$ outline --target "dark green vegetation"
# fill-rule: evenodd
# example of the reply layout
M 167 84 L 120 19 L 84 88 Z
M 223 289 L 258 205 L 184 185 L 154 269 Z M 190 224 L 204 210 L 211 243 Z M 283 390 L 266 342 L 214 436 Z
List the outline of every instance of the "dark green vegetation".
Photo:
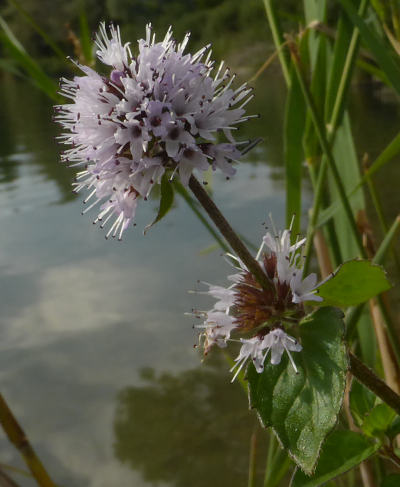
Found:
M 265 59 L 265 44 L 271 37 L 265 21 L 265 11 L 262 2 L 258 0 L 221 0 L 73 0 L 68 2 L 57 0 L 3 0 L 0 13 L 11 29 L 32 57 L 40 61 L 42 68 L 47 72 L 64 71 L 66 65 L 54 56 L 54 52 L 38 31 L 28 24 L 33 20 L 62 51 L 72 56 L 76 56 L 76 41 L 81 37 L 82 17 L 88 22 L 90 36 L 96 29 L 100 21 L 113 21 L 120 24 L 124 41 L 130 40 L 134 44 L 136 39 L 144 36 L 144 25 L 151 21 L 159 37 L 163 36 L 168 27 L 172 25 L 177 39 L 181 39 L 188 30 L 192 33 L 191 46 L 192 50 L 212 41 L 215 58 L 227 57 L 235 60 L 235 68 L 243 64 L 255 64 Z M 286 0 L 279 5 L 282 10 L 293 12 L 283 16 L 287 22 L 295 27 L 297 19 L 295 2 Z

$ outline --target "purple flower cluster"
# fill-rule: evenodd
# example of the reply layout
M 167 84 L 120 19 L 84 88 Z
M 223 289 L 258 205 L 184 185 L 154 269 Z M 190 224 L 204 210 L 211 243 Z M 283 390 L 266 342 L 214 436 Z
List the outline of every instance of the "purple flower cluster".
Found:
M 62 160 L 73 166 L 83 167 L 76 177 L 75 192 L 87 187 L 89 194 L 84 203 L 91 201 L 86 211 L 99 203 L 100 210 L 95 222 L 100 221 L 102 227 L 111 219 L 107 235 L 120 238 L 133 219 L 139 198 L 146 200 L 154 186 L 159 183 L 166 171 L 171 179 L 178 174 L 182 183 L 187 186 L 193 170 L 206 171 L 211 167 L 222 171 L 228 177 L 235 173 L 232 163 L 240 158 L 240 152 L 232 135 L 238 124 L 246 120 L 244 107 L 251 98 L 250 89 L 244 84 L 236 89 L 231 88 L 234 78 L 222 62 L 213 77 L 214 62 L 210 60 L 210 46 L 204 47 L 195 54 L 183 53 L 189 39 L 189 33 L 179 45 L 174 39 L 170 28 L 162 42 L 156 42 L 150 24 L 146 29 L 146 39 L 138 40 L 138 55 L 133 55 L 128 43 L 122 45 L 119 29 L 111 25 L 108 31 L 102 23 L 96 39 L 98 60 L 111 68 L 108 76 L 101 75 L 89 67 L 78 65 L 85 75 L 70 80 L 63 78 L 61 93 L 73 101 L 68 104 L 56 106 L 56 119 L 65 131 L 59 138 L 62 143 L 73 146 L 63 153 Z M 219 133 L 224 133 L 225 141 L 219 141 Z
M 290 352 L 301 352 L 302 346 L 296 339 L 286 333 L 286 327 L 293 328 L 293 323 L 304 316 L 304 302 L 319 302 L 323 300 L 318 294 L 317 276 L 314 272 L 305 277 L 301 256 L 301 250 L 307 240 L 297 238 L 295 243 L 291 243 L 291 227 L 281 232 L 276 232 L 273 222 L 274 233 L 266 232 L 256 258 L 272 285 L 272 290 L 264 290 L 254 278 L 240 259 L 233 254 L 226 254 L 239 272 L 227 277 L 232 283 L 228 288 L 205 283 L 210 288 L 202 293 L 212 296 L 216 301 L 210 311 L 196 311 L 191 314 L 204 321 L 194 327 L 201 329 L 200 338 L 206 356 L 214 345 L 224 348 L 229 341 L 239 341 L 231 338 L 231 333 L 245 333 L 248 338 L 240 338 L 241 347 L 231 371 L 236 370 L 233 381 L 250 359 L 259 373 L 263 372 L 266 359 L 269 354 L 271 364 L 279 364 L 285 351 L 296 373 L 298 369 Z

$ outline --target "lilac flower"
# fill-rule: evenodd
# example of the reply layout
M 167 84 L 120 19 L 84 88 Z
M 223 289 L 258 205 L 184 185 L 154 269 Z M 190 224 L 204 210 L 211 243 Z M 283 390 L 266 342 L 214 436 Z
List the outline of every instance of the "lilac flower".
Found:
M 300 352 L 303 348 L 295 339 L 287 334 L 281 328 L 276 328 L 263 337 L 258 335 L 250 339 L 240 339 L 242 345 L 238 356 L 235 360 L 235 365 L 231 368 L 231 372 L 237 369 L 235 374 L 232 379 L 232 383 L 248 360 L 252 361 L 257 372 L 260 373 L 264 370 L 264 362 L 270 350 L 271 352 L 271 364 L 276 365 L 280 363 L 282 356 L 285 350 L 296 373 L 298 371 L 290 351 Z
M 263 360 L 264 362 L 263 352 L 264 348 L 263 343 L 263 339 L 258 336 L 256 336 L 250 339 L 239 339 L 242 344 L 239 354 L 235 360 L 235 364 L 230 370 L 232 373 L 236 368 L 236 371 L 232 379 L 232 383 L 237 376 L 248 360 L 248 358 L 252 360 L 256 369 L 259 373 L 263 371 Z
M 85 201 L 90 202 L 89 208 L 100 204 L 100 211 L 95 221 L 111 220 L 111 227 L 107 234 L 120 238 L 134 218 L 138 200 L 147 198 L 166 171 L 171 179 L 177 175 L 186 186 L 193 171 L 219 170 L 228 177 L 235 173 L 232 163 L 239 160 L 241 155 L 232 134 L 240 123 L 246 120 L 244 107 L 251 98 L 249 88 L 244 84 L 235 90 L 232 86 L 234 78 L 223 64 L 215 71 L 209 46 L 204 47 L 194 54 L 184 53 L 189 37 L 188 33 L 179 45 L 174 39 L 170 28 L 161 43 L 156 41 L 150 25 L 146 26 L 146 38 L 138 40 L 138 52 L 134 53 L 130 43 L 122 44 L 119 28 L 111 25 L 109 29 L 102 22 L 96 41 L 98 59 L 109 68 L 109 75 L 102 76 L 89 67 L 78 65 L 83 74 L 71 80 L 62 78 L 61 93 L 72 101 L 55 107 L 57 120 L 65 131 L 59 138 L 61 142 L 70 146 L 62 155 L 62 160 L 73 166 L 81 167 L 74 188 L 76 192 L 86 188 L 90 191 Z M 226 142 L 219 140 L 220 134 L 225 133 Z
M 231 338 L 232 333 L 236 336 L 244 332 L 247 338 L 240 338 L 241 349 L 231 370 L 235 372 L 233 380 L 250 359 L 259 373 L 264 370 L 264 363 L 270 352 L 270 362 L 274 365 L 279 364 L 285 350 L 296 373 L 298 369 L 290 352 L 300 352 L 303 348 L 298 341 L 286 332 L 286 328 L 292 328 L 304 315 L 304 303 L 311 301 L 319 302 L 323 299 L 317 295 L 317 278 L 315 273 L 305 276 L 301 263 L 301 249 L 307 239 L 298 239 L 295 243 L 291 243 L 291 227 L 281 232 L 274 231 L 275 237 L 268 232 L 264 237 L 256 259 L 272 284 L 270 288 L 264 290 L 239 258 L 231 254 L 226 254 L 237 272 L 227 278 L 232 283 L 229 287 L 217 286 L 205 283 L 210 288 L 203 293 L 212 296 L 216 301 L 212 310 L 199 314 L 205 318 L 204 323 L 196 328 L 202 328 L 206 354 L 214 344 L 225 347 L 229 341 L 238 341 L 238 338 Z
M 193 313 L 196 316 L 201 316 L 205 317 L 204 324 L 194 326 L 204 330 L 200 335 L 200 339 L 204 339 L 204 354 L 207 355 L 212 346 L 216 345 L 222 348 L 226 347 L 226 343 L 229 338 L 232 331 L 236 326 L 233 317 L 229 315 L 229 309 L 234 302 L 234 291 L 228 288 L 213 285 L 206 283 L 202 283 L 210 287 L 208 291 L 196 291 L 200 294 L 207 294 L 218 300 L 209 312 Z
M 302 350 L 302 346 L 292 337 L 287 334 L 280 328 L 276 328 L 263 337 L 263 346 L 266 350 L 265 354 L 263 357 L 263 363 L 267 356 L 269 351 L 271 351 L 271 358 L 270 360 L 271 364 L 276 365 L 280 363 L 282 356 L 285 350 L 289 357 L 289 359 L 296 373 L 297 373 L 297 368 L 294 361 L 290 351 L 294 351 L 299 352 Z
M 203 338 L 204 342 L 203 346 L 204 350 L 204 355 L 207 355 L 212 346 L 216 345 L 224 349 L 227 345 L 226 343 L 229 338 L 232 331 L 236 326 L 232 317 L 221 311 L 213 310 L 206 313 L 206 319 L 202 325 L 196 325 L 196 328 L 202 328 L 205 330 L 200 334 L 200 339 Z
M 276 256 L 277 266 L 277 276 L 280 281 L 283 282 L 289 283 L 292 277 L 294 267 L 296 267 L 296 262 L 298 255 L 296 252 L 305 244 L 306 240 L 305 238 L 298 240 L 295 244 L 291 245 L 291 235 L 292 223 L 289 228 L 283 231 L 278 233 L 275 230 L 275 236 L 272 236 L 268 231 L 263 238 L 263 242 L 272 252 Z
M 317 291 L 317 277 L 315 273 L 310 274 L 303 280 L 303 273 L 302 269 L 298 269 L 297 271 L 293 271 L 292 277 L 290 282 L 290 286 L 292 291 L 294 303 L 300 303 L 306 301 L 314 301 L 319 302 L 323 301 L 323 297 L 316 295 Z

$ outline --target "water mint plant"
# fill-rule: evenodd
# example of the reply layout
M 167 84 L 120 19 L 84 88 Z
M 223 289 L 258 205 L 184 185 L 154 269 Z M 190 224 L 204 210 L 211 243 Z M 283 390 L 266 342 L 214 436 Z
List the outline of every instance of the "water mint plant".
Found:
M 73 102 L 56 106 L 56 118 L 65 130 L 59 140 L 72 147 L 62 154 L 63 161 L 82 168 L 74 185 L 76 191 L 89 189 L 87 211 L 100 204 L 100 211 L 95 221 L 103 226 L 111 219 L 107 235 L 119 238 L 134 219 L 138 200 L 146 201 L 155 185 L 161 185 L 160 210 L 155 222 L 165 215 L 171 205 L 171 194 L 178 187 L 191 191 L 233 251 L 226 256 L 235 269 L 226 287 L 203 283 L 209 289 L 202 292 L 217 300 L 210 310 L 192 312 L 201 321 L 195 324 L 205 356 L 214 348 L 225 348 L 230 357 L 232 380 L 246 380 L 250 405 L 265 428 L 271 428 L 281 445 L 298 466 L 293 482 L 295 486 L 308 485 L 308 477 L 330 480 L 336 472 L 324 472 L 324 463 L 317 461 L 330 453 L 341 431 L 329 436 L 339 420 L 349 372 L 384 403 L 360 422 L 363 433 L 370 436 L 389 407 L 400 413 L 400 396 L 373 373 L 353 354 L 350 334 L 364 303 L 391 287 L 377 257 L 370 263 L 332 148 L 339 119 L 337 110 L 327 133 L 301 60 L 301 42 L 289 36 L 286 42 L 291 56 L 292 69 L 288 71 L 286 54 L 282 52 L 281 59 L 285 79 L 298 98 L 287 112 L 287 129 L 297 144 L 295 149 L 289 142 L 287 176 L 289 181 L 287 213 L 297 212 L 285 231 L 267 231 L 255 258 L 193 173 L 219 169 L 228 178 L 236 172 L 232 164 L 241 158 L 240 143 L 233 136 L 239 124 L 252 117 L 245 115 L 245 107 L 253 95 L 245 82 L 234 90 L 234 78 L 222 63 L 215 69 L 209 45 L 192 55 L 185 52 L 189 34 L 179 44 L 174 40 L 170 28 L 162 41 L 157 43 L 150 24 L 146 29 L 146 38 L 138 41 L 138 49 L 122 43 L 118 27 L 101 25 L 96 39 L 97 57 L 106 68 L 104 74 L 78 64 L 84 75 L 62 80 L 62 94 Z M 341 202 L 346 231 L 352 235 L 355 252 L 351 255 L 337 245 L 332 252 L 338 269 L 325 275 L 319 284 L 316 273 L 309 273 L 312 240 L 317 226 L 327 166 L 331 172 L 333 185 Z M 292 129 L 290 117 L 296 117 L 295 127 L 304 124 L 307 112 L 307 144 L 313 138 L 312 148 L 319 147 L 323 153 L 318 176 L 311 172 L 316 195 L 306 238 L 297 237 L 300 209 L 300 150 L 304 141 Z M 394 455 L 393 444 L 385 445 L 386 430 L 395 428 L 393 411 L 377 437 L 378 445 L 372 446 L 361 437 L 362 450 L 356 458 L 364 459 L 376 452 Z M 273 24 L 277 20 L 270 2 L 265 3 Z M 350 305 L 352 310 L 345 326 L 344 312 Z M 181 186 L 170 185 L 177 175 Z M 377 252 L 380 259 L 388 245 L 384 242 L 385 249 Z M 327 252 L 323 258 L 333 267 Z M 199 211 L 190 197 L 191 209 Z M 342 90 L 337 102 L 344 101 Z M 342 252 L 346 258 L 336 258 Z
M 354 468 L 362 470 L 342 481 L 348 487 L 356 485 L 390 487 L 400 484 L 400 476 L 390 469 L 400 467 L 399 435 L 400 431 L 400 347 L 397 328 L 391 316 L 389 301 L 379 295 L 392 286 L 382 266 L 400 227 L 399 215 L 390 227 L 386 221 L 371 177 L 400 151 L 399 133 L 372 164 L 361 172 L 351 128 L 351 114 L 348 109 L 349 92 L 355 65 L 400 94 L 399 48 L 400 36 L 400 9 L 384 2 L 305 0 L 300 25 L 284 36 L 279 20 L 278 2 L 264 0 L 276 51 L 254 78 L 276 57 L 280 61 L 287 92 L 283 137 L 286 184 L 286 229 L 279 233 L 274 227 L 266 233 L 255 256 L 247 249 L 253 235 L 240 236 L 231 226 L 195 174 L 218 171 L 228 178 L 235 174 L 235 164 L 252 144 L 245 146 L 235 136 L 239 125 L 249 119 L 244 110 L 253 95 L 245 82 L 234 88 L 235 78 L 223 64 L 214 65 L 209 44 L 192 55 L 187 50 L 189 34 L 177 43 L 170 28 L 159 42 L 150 24 L 139 44 L 123 43 L 118 26 L 101 24 L 94 43 L 99 69 L 76 63 L 82 74 L 61 81 L 61 93 L 70 102 L 56 105 L 56 119 L 63 131 L 58 140 L 69 147 L 62 155 L 63 162 L 79 169 L 74 186 L 75 192 L 88 191 L 86 212 L 97 206 L 99 210 L 94 222 L 109 226 L 106 235 L 119 238 L 134 221 L 137 207 L 149 198 L 154 187 L 160 187 L 159 221 L 171 207 L 174 191 L 180 194 L 221 246 L 234 269 L 225 287 L 204 282 L 201 292 L 216 301 L 208 311 L 193 311 L 204 360 L 222 348 L 231 372 L 228 380 L 245 388 L 252 408 L 264 429 L 268 429 L 269 443 L 264 487 L 292 487 L 319 486 Z M 39 486 L 54 486 L 4 400 L 0 400 L 0 419 L 5 432 L 20 451 Z M 36 82 L 44 82 L 43 91 L 52 90 L 2 20 L 3 42 L 15 54 L 17 65 L 24 59 Z M 379 247 L 368 222 L 362 186 L 367 183 L 384 235 Z M 313 195 L 308 222 L 300 222 L 305 208 L 302 199 L 304 165 L 308 168 Z M 255 487 L 255 439 L 255 428 L 250 448 L 249 487 Z M 202 214 L 203 208 L 222 236 L 221 238 Z M 374 470 L 361 463 L 370 458 L 376 461 Z M 297 235 L 307 224 L 306 239 Z M 374 368 L 385 380 L 378 377 L 370 368 Z M 363 309 L 368 301 L 370 313 Z M 211 417 L 213 410 L 203 409 Z
M 203 322 L 193 326 L 200 330 L 199 342 L 203 347 L 204 355 L 208 355 L 213 346 L 236 349 L 239 341 L 240 348 L 231 370 L 234 381 L 244 369 L 248 385 L 250 406 L 256 410 L 262 424 L 266 427 L 272 427 L 279 440 L 302 470 L 308 474 L 313 473 L 324 439 L 337 423 L 344 396 L 349 361 L 345 341 L 345 328 L 342 310 L 328 305 L 333 302 L 340 307 L 355 305 L 390 287 L 382 268 L 360 260 L 348 262 L 317 285 L 316 273 L 305 275 L 303 252 L 307 239 L 292 235 L 292 226 L 282 232 L 267 232 L 255 259 L 270 286 L 266 287 L 248 269 L 241 259 L 229 252 L 226 256 L 237 272 L 227 277 L 232 284 L 226 287 L 203 283 L 209 290 L 200 292 L 217 300 L 210 311 L 194 311 L 194 315 Z

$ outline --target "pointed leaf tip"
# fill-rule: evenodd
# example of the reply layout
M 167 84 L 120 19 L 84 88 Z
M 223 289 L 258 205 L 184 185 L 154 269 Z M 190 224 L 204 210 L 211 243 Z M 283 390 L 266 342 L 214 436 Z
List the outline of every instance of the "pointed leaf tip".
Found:
M 353 260 L 345 263 L 338 268 L 333 277 L 323 283 L 318 289 L 318 295 L 324 299 L 323 304 L 343 307 L 354 306 L 366 301 L 387 290 L 391 287 L 383 268 L 366 260 Z
M 169 180 L 167 175 L 165 173 L 161 180 L 160 191 L 161 193 L 159 209 L 156 217 L 153 221 L 144 228 L 143 234 L 146 235 L 147 231 L 153 226 L 166 216 L 167 213 L 169 212 L 173 205 L 174 199 L 174 193 L 173 186 Z
M 255 408 L 263 425 L 272 427 L 280 442 L 301 469 L 308 475 L 312 474 L 319 456 L 321 446 L 326 436 L 336 424 L 344 393 L 348 360 L 343 338 L 344 328 L 343 320 L 336 309 L 331 307 L 325 307 L 317 310 L 302 321 L 299 328 L 303 350 L 293 357 L 299 372 L 296 374 L 286 354 L 282 358 L 280 365 L 265 364 L 264 372 L 258 374 L 252 364 L 248 367 L 249 396 L 250 406 Z

